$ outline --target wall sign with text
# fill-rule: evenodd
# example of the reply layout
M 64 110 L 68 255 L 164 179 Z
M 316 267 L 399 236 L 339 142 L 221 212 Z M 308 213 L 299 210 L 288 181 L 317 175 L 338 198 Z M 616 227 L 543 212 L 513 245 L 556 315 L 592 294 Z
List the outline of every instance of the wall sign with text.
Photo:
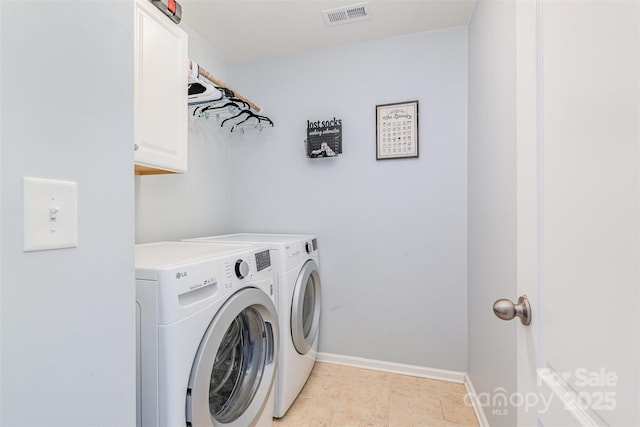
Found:
M 379 105 L 376 106 L 376 159 L 379 160 L 399 158 L 407 158 L 418 157 L 418 100 L 407 102 Z
M 335 157 L 342 152 L 342 119 L 334 119 L 322 121 L 307 121 L 307 156 L 312 158 Z

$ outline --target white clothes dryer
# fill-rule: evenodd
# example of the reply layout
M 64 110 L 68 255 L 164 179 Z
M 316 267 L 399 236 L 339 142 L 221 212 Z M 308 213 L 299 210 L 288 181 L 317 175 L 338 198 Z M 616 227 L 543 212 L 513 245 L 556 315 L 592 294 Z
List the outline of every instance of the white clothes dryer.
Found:
M 298 395 L 306 382 L 316 361 L 318 344 L 321 298 L 321 282 L 319 264 L 319 250 L 316 236 L 311 235 L 277 234 L 261 234 L 241 233 L 192 239 L 189 241 L 228 243 L 250 243 L 266 245 L 271 249 L 276 275 L 276 295 L 281 337 L 277 377 L 275 387 L 275 400 L 274 417 L 278 418 L 283 417 Z
M 269 248 L 252 245 L 216 245 L 181 242 L 162 242 L 135 246 L 136 282 L 137 382 L 137 426 L 229 427 L 272 426 L 273 396 L 279 340 L 277 313 L 273 298 L 274 281 Z

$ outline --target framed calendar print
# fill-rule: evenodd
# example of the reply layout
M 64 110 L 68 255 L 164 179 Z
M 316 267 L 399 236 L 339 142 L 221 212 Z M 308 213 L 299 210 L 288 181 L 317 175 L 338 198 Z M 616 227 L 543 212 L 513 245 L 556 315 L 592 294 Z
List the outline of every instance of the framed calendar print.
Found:
M 404 158 L 418 158 L 418 100 L 413 101 L 379 105 L 376 106 L 376 160 Z

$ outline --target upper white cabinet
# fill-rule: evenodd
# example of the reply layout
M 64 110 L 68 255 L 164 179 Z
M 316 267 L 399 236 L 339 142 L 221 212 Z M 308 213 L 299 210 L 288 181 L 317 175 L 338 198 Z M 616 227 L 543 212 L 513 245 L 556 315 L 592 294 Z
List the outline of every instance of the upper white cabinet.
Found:
M 188 164 L 187 151 L 187 129 L 188 35 L 146 0 L 137 0 L 135 4 L 135 57 L 134 61 L 135 73 L 134 88 L 135 170 L 137 174 L 185 172 Z

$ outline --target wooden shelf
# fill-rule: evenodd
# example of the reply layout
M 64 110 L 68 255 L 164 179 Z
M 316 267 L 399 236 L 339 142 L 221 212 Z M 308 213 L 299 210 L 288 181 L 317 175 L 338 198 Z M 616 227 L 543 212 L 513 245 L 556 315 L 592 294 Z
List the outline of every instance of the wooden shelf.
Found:
M 176 174 L 179 172 L 176 172 L 160 169 L 144 166 L 139 165 L 135 164 L 134 171 L 135 175 L 147 175 L 170 174 Z

